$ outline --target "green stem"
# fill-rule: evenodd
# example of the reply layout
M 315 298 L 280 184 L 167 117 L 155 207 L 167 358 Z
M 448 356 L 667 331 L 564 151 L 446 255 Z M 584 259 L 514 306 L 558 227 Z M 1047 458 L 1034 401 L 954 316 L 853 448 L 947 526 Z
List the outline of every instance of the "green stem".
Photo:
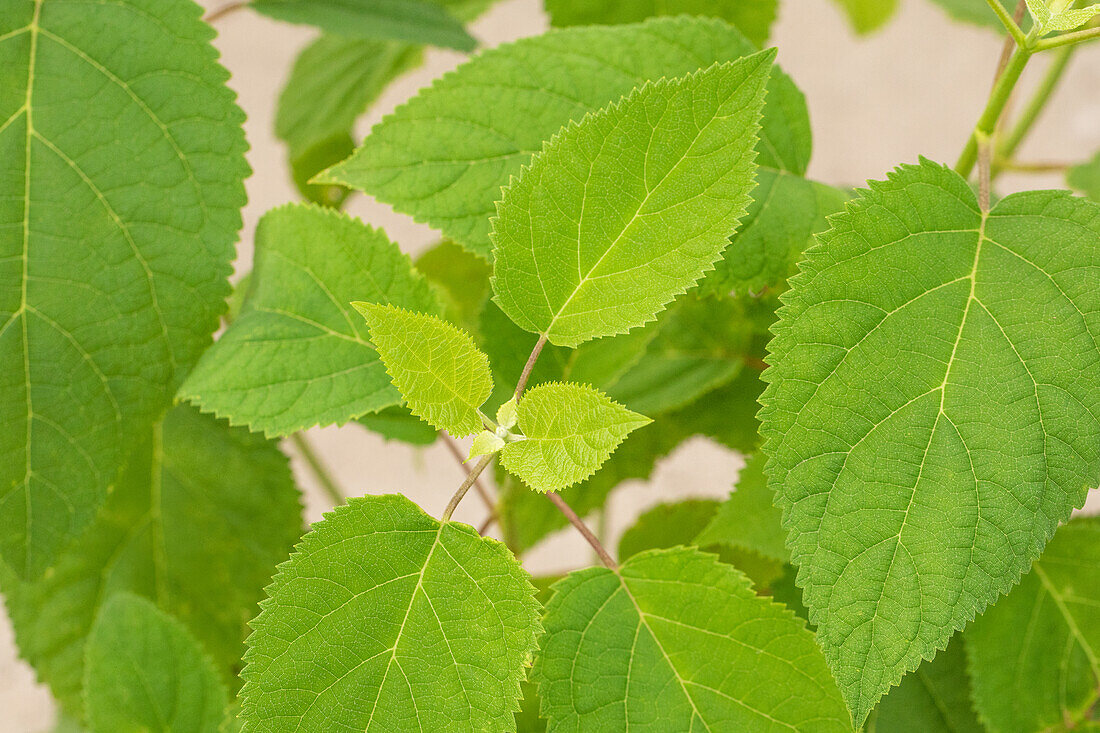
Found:
M 979 139 L 983 136 L 989 138 L 993 136 L 998 122 L 1020 77 L 1032 54 L 1026 47 L 1018 47 L 1011 57 L 995 84 L 987 104 L 955 166 L 955 170 L 964 177 L 969 177 L 977 161 Z
M 448 522 L 461 501 L 470 488 L 476 483 L 478 478 L 491 462 L 494 458 L 494 454 L 490 454 L 482 457 L 473 469 L 468 473 L 466 478 L 452 497 L 445 509 L 441 519 L 442 522 Z
M 1034 44 L 1034 51 L 1044 51 L 1059 47 L 1081 43 L 1096 39 L 1100 39 L 1100 26 L 1099 26 L 1060 35 L 1050 38 L 1040 40 Z
M 546 493 L 547 498 L 551 501 L 590 545 L 604 565 L 613 570 L 617 571 L 618 567 L 616 563 L 595 535 L 584 523 L 571 507 L 556 493 Z
M 311 445 L 302 433 L 295 433 L 289 438 L 301 456 L 306 462 L 321 487 L 335 506 L 345 503 L 345 496 Z
M 1012 17 L 998 0 L 987 0 L 988 3 L 1011 36 L 1015 40 L 1017 45 L 1022 46 L 1026 44 L 1026 36 L 1019 26 L 1017 21 Z
M 996 153 L 999 158 L 1011 158 L 1037 121 L 1059 83 L 1076 48 L 1072 46 L 1066 46 L 1057 52 L 1041 83 L 1023 111 L 1009 135 L 997 147 Z M 993 172 L 994 177 L 999 173 L 999 168 L 995 166 Z

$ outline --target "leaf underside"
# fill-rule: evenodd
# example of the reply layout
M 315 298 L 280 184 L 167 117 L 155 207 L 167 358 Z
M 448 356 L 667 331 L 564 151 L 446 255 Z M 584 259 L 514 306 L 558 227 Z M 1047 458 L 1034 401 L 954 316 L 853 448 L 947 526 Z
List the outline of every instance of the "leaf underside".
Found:
M 520 683 L 535 650 L 539 607 L 527 575 L 501 543 L 481 537 L 469 526 L 435 521 L 401 495 L 354 498 L 317 523 L 276 575 L 250 637 L 241 696 L 246 733 L 341 729 L 365 731 L 428 730 L 514 731 L 513 713 L 519 709 Z
M 546 335 L 550 343 L 573 347 L 593 338 L 623 333 L 650 320 L 712 268 L 749 203 L 754 182 L 757 123 L 774 50 L 670 80 L 647 84 L 618 103 L 563 129 L 505 190 L 492 223 L 495 263 L 493 280 L 494 302 L 523 329 Z
M 268 212 L 259 224 L 253 284 L 241 314 L 205 355 L 180 390 L 180 397 L 232 422 L 272 436 L 286 435 L 312 426 L 342 423 L 402 402 L 369 339 L 367 325 L 351 305 L 352 301 L 391 303 L 419 312 L 438 313 L 439 306 L 428 282 L 413 269 L 410 259 L 381 232 L 347 215 L 309 205 L 287 205 Z
M 209 41 L 215 33 L 199 19 L 200 8 L 187 0 L 141 0 L 49 2 L 23 0 L 0 6 L 0 64 L 6 80 L 0 91 L 0 379 L 0 555 L 24 577 L 38 576 L 92 519 L 129 448 L 169 404 L 171 394 L 208 342 L 225 304 L 247 173 L 240 113 Z
M 926 161 L 896 170 L 886 182 L 874 182 L 807 254 L 778 315 L 761 415 L 770 484 L 781 506 L 800 585 L 823 649 L 858 724 L 890 686 L 947 643 L 952 634 L 1013 585 L 1100 476 L 1100 347 L 1100 207 L 1060 191 L 1041 191 L 1009 195 L 984 216 L 964 179 L 939 164 Z

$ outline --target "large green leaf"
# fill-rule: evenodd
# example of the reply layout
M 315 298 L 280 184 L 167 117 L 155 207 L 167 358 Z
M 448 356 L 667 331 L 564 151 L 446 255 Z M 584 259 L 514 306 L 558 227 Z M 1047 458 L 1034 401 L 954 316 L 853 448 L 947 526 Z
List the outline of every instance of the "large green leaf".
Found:
M 525 39 L 487 51 L 439 79 L 377 125 L 354 156 L 318 177 L 321 182 L 345 185 L 362 190 L 441 230 L 446 236 L 487 259 L 490 255 L 489 220 L 500 192 L 552 135 L 564 126 L 619 99 L 647 81 L 680 76 L 712 64 L 734 60 L 755 52 L 755 48 L 734 28 L 717 19 L 679 17 L 654 19 L 641 24 L 599 28 L 573 28 Z M 788 77 L 773 70 L 763 116 L 758 163 L 802 174 L 810 156 L 809 124 L 804 99 Z
M 917 669 L 904 677 L 900 685 L 883 698 L 872 713 L 865 728 L 866 733 L 985 733 L 986 729 L 979 721 L 974 711 L 969 680 L 967 676 L 965 646 L 962 637 L 956 635 L 946 649 L 938 653 L 933 660 L 923 662 Z
M 987 0 L 931 0 L 936 4 L 942 7 L 949 15 L 958 20 L 992 28 L 1000 32 L 1004 32 L 1004 26 L 990 6 Z
M 1092 200 L 1100 203 L 1100 151 L 1091 160 L 1071 168 L 1067 175 L 1067 183 L 1070 187 L 1079 190 Z
M 435 316 L 415 313 L 390 305 L 354 303 L 369 325 L 371 338 L 396 386 L 400 391 L 412 413 L 456 437 L 465 437 L 482 429 L 483 423 L 479 409 L 492 392 L 493 382 L 487 357 L 477 348 L 468 334 Z
M 591 387 L 568 383 L 547 383 L 533 388 L 524 394 L 518 405 L 518 425 L 523 433 L 523 439 L 507 443 L 500 456 L 502 466 L 538 492 L 557 491 L 587 479 L 605 462 L 627 435 L 651 422 L 649 418 L 627 409 Z
M 744 214 L 754 182 L 757 121 L 774 54 L 772 50 L 676 79 L 648 84 L 617 103 L 570 126 L 550 141 L 505 191 L 490 233 L 495 246 L 494 302 L 522 328 L 545 335 L 552 344 L 574 347 L 593 338 L 623 333 L 649 321 L 708 271 L 725 247 L 739 217 Z
M 801 621 L 780 606 L 754 594 L 746 578 L 737 570 L 691 548 L 647 551 L 630 559 L 616 571 L 598 567 L 575 572 L 556 585 L 544 619 L 546 630 L 534 671 L 549 730 L 666 731 L 746 730 L 851 731 L 849 715 L 814 640 Z
M 598 3 L 587 0 L 546 0 L 545 5 L 553 26 L 600 25 L 638 22 L 652 16 L 679 15 L 719 16 L 734 25 L 755 45 L 763 45 L 767 40 L 777 13 L 777 0 L 604 0 Z
M 432 519 L 404 497 L 393 495 L 353 499 L 316 524 L 275 578 L 249 640 L 242 696 L 246 732 L 344 729 L 365 731 L 440 730 L 514 731 L 514 712 L 519 709 L 520 685 L 535 650 L 539 608 L 529 577 L 501 543 L 479 536 L 469 526 Z
M 854 30 L 861 35 L 870 33 L 885 25 L 896 12 L 898 7 L 898 0 L 834 0 L 846 13 Z
M 766 484 L 764 469 L 765 459 L 759 454 L 750 459 L 739 475 L 736 489 L 721 506 L 706 526 L 695 538 L 695 543 L 701 546 L 714 545 L 750 550 L 776 562 L 787 563 L 791 556 L 784 544 L 785 536 L 781 526 L 781 512 L 773 504 L 773 494 Z
M 965 634 L 975 701 L 979 713 L 993 731 L 1051 730 L 1081 722 L 1100 694 L 1100 518 L 1077 518 L 1061 528 L 1021 584 L 967 628 Z
M 479 321 L 490 294 L 489 278 L 491 274 L 491 268 L 485 261 L 451 241 L 444 241 L 420 255 L 415 261 L 416 268 L 431 282 L 444 306 L 444 314 L 448 320 L 476 336 L 480 330 Z M 515 374 L 508 377 L 514 379 L 519 373 L 518 369 Z
M 187 0 L 50 1 L 11 0 L 0 8 L 0 195 L 0 465 L 0 556 L 23 576 L 41 574 L 72 539 L 91 522 L 130 447 L 169 404 L 171 394 L 211 338 L 225 304 L 247 173 L 240 113 L 209 41 L 214 32 L 199 20 L 200 8 Z
M 227 716 L 228 699 L 226 690 L 198 641 L 177 621 L 146 599 L 127 593 L 119 593 L 111 597 L 101 609 L 87 645 L 86 688 L 89 733 L 127 733 L 145 731 L 164 733 L 220 733 Z
M 461 23 L 442 4 L 425 0 L 251 0 L 250 7 L 273 18 L 284 21 L 317 26 L 327 32 L 349 37 L 404 41 L 434 45 L 466 51 L 474 49 L 478 42 L 466 32 Z
M 792 555 L 819 640 L 859 725 L 881 695 L 1016 582 L 1100 475 L 1100 255 L 1100 206 L 1055 190 L 1006 196 L 986 215 L 965 180 L 947 168 L 925 160 L 871 184 L 809 252 L 780 309 L 761 413 L 770 482 L 782 507 Z
M 311 426 L 341 423 L 402 401 L 369 339 L 365 322 L 351 305 L 352 301 L 391 303 L 419 312 L 437 313 L 440 309 L 429 283 L 413 269 L 409 258 L 381 232 L 343 214 L 309 205 L 288 205 L 269 211 L 259 223 L 253 285 L 240 315 L 203 358 L 180 390 L 181 398 L 192 401 L 203 410 L 270 435 L 286 435 Z
M 302 532 L 301 508 L 286 458 L 274 444 L 242 429 L 233 429 L 184 405 L 174 408 L 135 452 L 96 521 L 43 579 L 25 583 L 7 571 L 0 578 L 22 656 L 34 666 L 64 709 L 78 716 L 82 710 L 81 685 L 86 638 L 104 601 L 119 590 L 144 595 L 183 622 L 211 654 L 224 681 L 235 688 L 249 619 L 255 616 L 263 588 Z

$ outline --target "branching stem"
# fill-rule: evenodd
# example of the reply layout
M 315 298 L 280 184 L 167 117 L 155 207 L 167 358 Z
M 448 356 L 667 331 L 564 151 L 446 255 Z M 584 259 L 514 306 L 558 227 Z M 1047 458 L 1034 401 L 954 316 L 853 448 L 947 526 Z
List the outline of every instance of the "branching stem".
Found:
M 1073 32 L 1060 35 L 1045 39 L 1040 40 L 1034 44 L 1034 51 L 1043 51 L 1064 46 L 1076 44 L 1093 40 L 1100 39 L 1100 26 L 1096 26 Z
M 1017 122 L 1009 134 L 997 147 L 997 159 L 1008 159 L 1013 156 L 1022 142 L 1030 132 L 1058 85 L 1076 49 L 1072 46 L 1065 46 L 1055 53 L 1050 66 L 1041 83 L 1021 114 Z M 1000 170 L 996 164 L 992 172 L 994 179 Z
M 526 386 L 532 371 L 547 341 L 547 335 L 541 334 L 532 351 L 522 371 L 515 390 L 515 397 L 518 401 Z
M 558 508 L 567 519 L 580 533 L 589 544 L 604 565 L 613 570 L 618 570 L 618 565 L 606 550 L 595 535 L 565 501 L 556 493 L 551 492 L 545 495 Z
M 997 16 L 1008 32 L 1011 38 L 1016 45 L 1023 46 L 1026 42 L 1026 37 L 1019 24 L 1023 16 L 1023 10 L 1026 6 L 1023 0 L 1019 4 L 1015 16 L 1010 16 L 999 0 L 987 0 L 989 5 Z
M 346 496 L 335 481 L 327 468 L 321 460 L 306 437 L 301 433 L 294 433 L 290 439 L 300 456 L 304 459 L 318 483 L 332 503 L 337 506 L 344 503 Z
M 467 474 L 466 478 L 454 494 L 446 507 L 440 521 L 448 522 L 459 504 L 470 488 L 476 483 L 478 478 L 493 460 L 495 454 L 489 454 L 482 457 L 472 470 Z
M 473 485 L 476 491 L 483 501 L 490 513 L 489 520 L 490 522 L 495 519 L 496 508 L 494 499 L 484 485 L 480 478 L 476 478 Z M 445 434 L 443 442 L 460 467 L 466 473 L 467 477 L 471 473 L 471 469 L 467 466 L 462 456 L 460 449 L 451 436 Z
M 1011 56 L 1003 71 L 997 79 L 986 106 L 973 131 L 968 142 L 955 166 L 955 170 L 964 177 L 968 177 L 973 170 L 978 158 L 978 143 L 981 136 L 992 138 L 998 122 L 1008 102 L 1009 98 L 1032 54 L 1025 47 L 1017 47 Z

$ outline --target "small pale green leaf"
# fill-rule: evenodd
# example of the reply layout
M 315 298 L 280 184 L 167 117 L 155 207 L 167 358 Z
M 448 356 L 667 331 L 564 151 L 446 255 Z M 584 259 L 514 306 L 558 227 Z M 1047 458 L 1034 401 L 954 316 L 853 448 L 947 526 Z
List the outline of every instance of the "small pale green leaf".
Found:
M 678 16 L 622 26 L 572 28 L 528 38 L 487 51 L 440 78 L 378 124 L 353 157 L 318 176 L 320 182 L 350 186 L 362 190 L 439 229 L 448 238 L 486 259 L 490 258 L 489 220 L 501 190 L 561 127 L 603 108 L 651 80 L 679 77 L 711 64 L 736 60 L 757 50 L 739 31 L 718 19 Z M 759 164 L 802 174 L 809 162 L 811 143 L 805 99 L 787 76 L 775 68 L 769 81 L 758 148 Z
M 537 647 L 539 607 L 529 578 L 503 544 L 480 536 L 467 525 L 434 520 L 402 496 L 357 497 L 330 513 L 312 529 L 274 579 L 249 641 L 242 696 L 246 733 L 274 733 L 338 729 L 362 731 L 447 730 L 514 731 L 513 713 L 519 709 L 520 683 Z
M 1100 151 L 1091 160 L 1071 168 L 1067 175 L 1067 183 L 1070 187 L 1080 191 L 1093 201 L 1100 203 Z
M 395 306 L 355 302 L 354 307 L 363 315 L 369 326 L 371 339 L 394 383 L 405 399 L 411 412 L 456 437 L 463 437 L 481 430 L 482 421 L 479 409 L 491 394 L 493 384 L 488 359 L 476 346 L 468 334 L 435 316 L 411 312 Z
M 560 27 L 582 25 L 606 25 L 638 22 L 653 16 L 672 16 L 676 15 L 709 16 L 722 18 L 738 28 L 751 41 L 758 46 L 765 45 L 777 13 L 778 0 L 603 0 L 599 3 L 588 0 L 546 0 L 545 5 L 553 26 Z
M 1100 12 L 1100 3 L 1080 8 L 1069 7 L 1074 4 L 1073 0 L 1026 0 L 1028 9 L 1040 35 L 1052 32 L 1065 31 L 1071 30 L 1085 24 Z
M 115 593 L 102 607 L 87 645 L 86 678 L 88 733 L 126 733 L 144 731 L 163 733 L 220 733 L 227 717 L 228 701 L 227 692 L 198 641 L 177 621 L 144 598 L 126 593 Z
M 284 560 L 303 531 L 300 500 L 286 459 L 274 443 L 240 428 L 233 428 L 184 404 L 171 409 L 163 421 L 137 446 L 96 521 L 42 579 L 23 583 L 10 571 L 0 572 L 0 581 L 21 653 L 51 690 L 64 712 L 83 718 L 82 679 L 86 638 L 105 599 L 113 592 L 124 591 L 148 597 L 188 627 L 212 657 L 224 682 L 235 690 L 248 623 L 278 562 Z
M 505 445 L 505 441 L 499 436 L 492 432 L 486 430 L 479 433 L 473 439 L 467 460 L 468 461 L 481 456 L 494 454 L 500 451 Z
M 287 205 L 268 212 L 259 223 L 253 285 L 240 316 L 203 357 L 181 389 L 179 396 L 233 423 L 272 435 L 286 435 L 312 426 L 340 423 L 402 402 L 367 335 L 367 326 L 349 303 L 359 300 L 394 304 L 420 312 L 438 313 L 440 307 L 428 282 L 414 270 L 408 257 L 380 231 L 344 214 L 310 205 Z
M 1100 518 L 1076 518 L 1058 530 L 1057 534 L 1018 586 L 965 630 L 976 708 L 992 731 L 1053 730 L 1082 721 L 1097 702 L 1100 687 Z
M 518 425 L 525 439 L 508 443 L 501 452 L 502 466 L 539 492 L 558 491 L 588 478 L 604 463 L 628 434 L 652 422 L 649 418 L 627 409 L 591 387 L 568 383 L 549 383 L 535 387 L 524 394 L 518 405 Z
M 971 688 L 966 669 L 966 654 L 962 637 L 957 634 L 945 650 L 939 652 L 933 660 L 923 662 L 919 668 L 905 676 L 900 685 L 883 698 L 872 713 L 865 728 L 865 733 L 985 733 L 986 729 L 976 716 L 971 698 Z
M 439 432 L 432 426 L 411 413 L 405 405 L 394 405 L 376 413 L 364 415 L 356 419 L 356 423 L 388 440 L 396 440 L 414 445 L 428 445 L 435 442 Z
M 465 51 L 473 50 L 478 43 L 463 27 L 462 23 L 441 4 L 424 0 L 251 0 L 250 6 L 259 12 L 282 21 L 316 26 L 327 32 L 347 37 L 405 41 L 433 45 Z
M 0 6 L 0 239 L 0 557 L 25 577 L 38 577 L 93 520 L 128 453 L 171 402 L 172 394 L 207 345 L 225 309 L 247 173 L 241 112 L 224 83 L 228 77 L 210 43 L 215 31 L 200 20 L 200 7 L 189 0 L 130 0 L 59 2 L 5 0 Z
M 871 184 L 808 252 L 779 312 L 761 414 L 770 483 L 783 510 L 788 542 L 818 639 L 859 725 L 880 697 L 906 673 L 947 644 L 952 634 L 1014 585 L 1100 474 L 1100 206 L 1060 190 L 1010 194 L 984 214 L 967 182 L 947 167 L 925 160 Z
M 544 618 L 545 631 L 534 671 L 549 731 L 751 731 L 794 730 L 805 733 L 852 731 L 849 715 L 820 652 L 803 622 L 781 606 L 754 594 L 744 575 L 710 555 L 691 549 L 649 550 L 630 559 L 617 570 L 591 568 L 573 573 L 557 584 Z
M 834 0 L 846 13 L 854 30 L 861 35 L 870 33 L 885 25 L 896 12 L 898 7 L 898 0 Z
M 746 209 L 754 182 L 757 123 L 774 51 L 768 51 L 677 79 L 648 84 L 620 102 L 567 127 L 549 143 L 504 193 L 490 234 L 495 246 L 494 300 L 521 328 L 546 335 L 550 343 L 573 347 L 589 339 L 623 333 L 647 322 L 712 268 Z
M 784 544 L 785 534 L 781 525 L 781 511 L 773 505 L 773 493 L 767 486 L 764 470 L 765 458 L 758 454 L 750 459 L 739 475 L 736 489 L 717 511 L 713 518 L 694 540 L 699 546 L 716 545 L 749 550 L 780 563 L 787 563 L 791 556 Z
M 507 429 L 513 428 L 516 424 L 518 420 L 518 412 L 517 399 L 514 395 L 511 399 L 501 405 L 496 414 L 496 420 L 500 427 Z

